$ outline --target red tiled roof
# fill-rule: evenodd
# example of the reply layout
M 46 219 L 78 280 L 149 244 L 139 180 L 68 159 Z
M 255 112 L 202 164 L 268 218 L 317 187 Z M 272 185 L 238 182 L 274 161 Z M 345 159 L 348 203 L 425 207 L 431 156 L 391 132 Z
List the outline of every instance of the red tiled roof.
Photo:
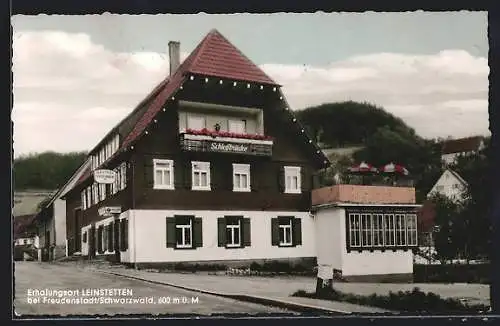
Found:
M 191 73 L 210 76 L 261 83 L 273 85 L 278 85 L 255 64 L 249 59 L 238 49 L 216 30 L 212 30 L 202 42 L 202 46 L 187 71 Z
M 216 30 L 211 30 L 179 67 L 170 80 L 156 96 L 145 113 L 136 124 L 133 129 L 124 140 L 122 144 L 122 148 L 126 147 L 138 137 L 150 123 L 154 117 L 161 109 L 167 99 L 175 93 L 187 77 L 187 73 L 218 77 L 223 78 L 276 85 L 278 85 L 243 54 L 223 36 Z
M 443 141 L 442 154 L 448 154 L 464 152 L 477 151 L 479 148 L 483 137 L 479 136 L 475 136 L 473 137 L 463 138 Z
M 138 107 L 145 103 L 150 99 L 152 100 L 145 112 L 139 119 L 127 136 L 125 136 L 120 148 L 120 150 L 124 150 L 143 133 L 146 128 L 163 107 L 166 101 L 174 95 L 182 84 L 188 77 L 187 74 L 193 74 L 217 77 L 228 79 L 266 84 L 279 86 L 257 66 L 215 29 L 212 29 L 204 38 L 185 60 L 181 64 L 173 76 L 164 80 L 140 103 Z M 89 178 L 91 174 L 90 167 L 82 175 L 77 182 L 75 186 L 83 182 Z M 117 125 L 119 126 L 127 120 L 128 116 Z

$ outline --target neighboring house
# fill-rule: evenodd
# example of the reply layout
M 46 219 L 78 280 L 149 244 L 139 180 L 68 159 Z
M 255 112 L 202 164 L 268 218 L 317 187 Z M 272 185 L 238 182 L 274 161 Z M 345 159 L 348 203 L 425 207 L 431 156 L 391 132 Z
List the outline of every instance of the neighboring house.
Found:
M 40 204 L 54 193 L 54 190 L 36 190 L 29 190 L 15 191 L 14 193 L 12 214 L 14 217 L 19 216 L 32 215 L 36 214 L 39 209 Z
M 428 193 L 427 198 L 429 198 L 434 194 L 438 193 L 447 197 L 452 200 L 458 200 L 462 198 L 463 194 L 467 187 L 467 182 L 456 172 L 450 169 L 446 169 Z
M 22 260 L 35 259 L 36 254 L 39 244 L 39 240 L 36 234 L 36 230 L 32 227 L 32 222 L 34 218 L 34 215 L 22 215 L 14 217 L 13 224 L 14 253 L 14 258 L 17 260 Z
M 464 138 L 444 140 L 442 147 L 442 160 L 445 166 L 454 163 L 457 157 L 463 155 L 465 156 L 470 155 L 477 153 L 483 149 L 485 145 L 484 142 L 484 137 L 478 136 Z
M 39 249 L 39 257 L 44 260 L 53 260 L 67 256 L 66 247 L 67 249 L 66 228 L 66 204 L 65 200 L 61 198 L 73 187 L 77 181 L 89 166 L 90 162 L 88 160 L 80 166 L 67 182 L 67 183 L 54 193 L 36 215 L 33 223 L 36 227 L 37 232 L 39 239 L 41 245 Z
M 110 255 L 123 262 L 139 265 L 159 263 L 227 261 L 232 262 L 271 259 L 313 262 L 316 257 L 313 218 L 310 214 L 310 199 L 314 172 L 329 165 L 328 160 L 309 137 L 291 112 L 279 85 L 254 64 L 217 31 L 212 30 L 181 65 L 179 42 L 169 42 L 171 75 L 163 81 L 88 154 L 92 164 L 65 197 L 67 202 L 67 234 L 71 254 L 80 251 L 83 255 L 98 256 Z M 116 183 L 109 185 L 95 183 L 91 173 L 98 168 L 117 171 Z M 115 207 L 119 213 L 109 217 L 101 210 L 105 207 Z

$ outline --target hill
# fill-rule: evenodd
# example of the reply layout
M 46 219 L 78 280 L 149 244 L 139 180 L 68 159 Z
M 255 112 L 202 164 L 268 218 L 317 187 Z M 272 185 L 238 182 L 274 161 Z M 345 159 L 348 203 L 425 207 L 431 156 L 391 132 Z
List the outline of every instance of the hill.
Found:
M 384 127 L 399 134 L 405 135 L 413 137 L 418 137 L 413 129 L 408 126 L 399 118 L 372 104 L 349 101 L 347 102 L 329 103 L 307 108 L 296 112 L 297 117 L 304 125 L 310 134 L 315 138 L 317 142 L 322 144 L 326 147 L 343 147 L 356 146 L 364 143 L 372 136 L 376 133 L 379 128 Z
M 13 165 L 13 185 L 15 191 L 31 189 L 57 189 L 66 183 L 71 176 L 85 160 L 86 156 L 86 152 L 59 153 L 52 152 L 45 152 L 41 153 L 36 153 L 20 157 L 14 160 Z

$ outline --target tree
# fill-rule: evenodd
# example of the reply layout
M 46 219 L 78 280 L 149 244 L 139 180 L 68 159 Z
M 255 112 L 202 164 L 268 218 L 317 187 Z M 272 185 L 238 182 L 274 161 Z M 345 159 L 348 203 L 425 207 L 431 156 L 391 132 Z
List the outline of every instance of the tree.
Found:
M 429 199 L 433 203 L 435 212 L 435 225 L 438 230 L 435 235 L 435 247 L 437 254 L 439 260 L 443 263 L 448 260 L 455 258 L 459 252 L 459 248 L 463 247 L 462 245 L 460 236 L 456 237 L 461 233 L 457 232 L 457 220 L 461 208 L 460 204 L 439 193 L 437 193 L 432 195 Z

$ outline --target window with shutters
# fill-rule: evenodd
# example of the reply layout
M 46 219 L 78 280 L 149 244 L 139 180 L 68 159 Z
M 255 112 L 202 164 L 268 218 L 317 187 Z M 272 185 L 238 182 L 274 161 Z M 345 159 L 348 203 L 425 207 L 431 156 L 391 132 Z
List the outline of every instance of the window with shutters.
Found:
M 173 160 L 153 159 L 154 179 L 154 184 L 153 189 L 165 189 L 174 190 L 174 170 L 173 172 L 174 165 Z
M 218 247 L 235 248 L 241 248 L 251 246 L 251 231 L 250 218 L 246 218 L 243 216 L 224 216 L 217 219 L 218 227 Z
M 286 247 L 301 245 L 302 244 L 301 225 L 301 219 L 290 216 L 282 216 L 271 219 L 271 228 L 272 234 L 271 233 L 272 242 L 271 240 L 273 246 Z
M 296 194 L 302 193 L 301 192 L 301 169 L 300 167 L 292 166 L 285 166 L 284 169 L 285 189 L 285 193 Z
M 98 187 L 96 183 L 95 183 L 93 184 L 92 185 L 92 200 L 93 204 L 97 204 L 99 200 L 98 195 Z
M 102 243 L 103 253 L 107 251 L 108 247 L 108 225 L 104 225 L 100 227 L 104 228 L 103 229 L 102 234 L 102 240 L 101 238 Z
M 174 217 L 167 217 L 167 247 L 178 249 L 194 249 L 203 246 L 202 241 L 202 219 L 191 216 L 176 216 Z
M 211 190 L 210 179 L 210 162 L 200 162 L 192 161 L 192 190 L 202 190 L 207 191 Z
M 248 164 L 238 164 L 234 163 L 233 166 L 233 191 L 238 192 L 249 192 L 250 190 L 250 165 Z
M 229 217 L 226 221 L 226 246 L 229 247 L 240 247 L 241 245 L 241 218 L 237 218 L 229 219 Z
M 103 252 L 103 242 L 102 244 L 103 231 L 102 226 L 99 226 L 97 229 L 97 235 L 96 239 L 97 247 L 97 251 L 99 254 Z
M 176 247 L 179 248 L 188 248 L 192 247 L 192 221 L 190 218 L 186 223 L 182 223 L 176 224 Z
M 87 209 L 86 191 L 86 190 L 85 188 L 81 193 L 81 202 L 82 208 L 83 210 Z
M 293 245 L 292 238 L 292 218 L 287 218 L 283 219 L 279 219 L 279 228 L 280 229 L 279 236 L 279 242 L 280 246 L 291 246 Z

